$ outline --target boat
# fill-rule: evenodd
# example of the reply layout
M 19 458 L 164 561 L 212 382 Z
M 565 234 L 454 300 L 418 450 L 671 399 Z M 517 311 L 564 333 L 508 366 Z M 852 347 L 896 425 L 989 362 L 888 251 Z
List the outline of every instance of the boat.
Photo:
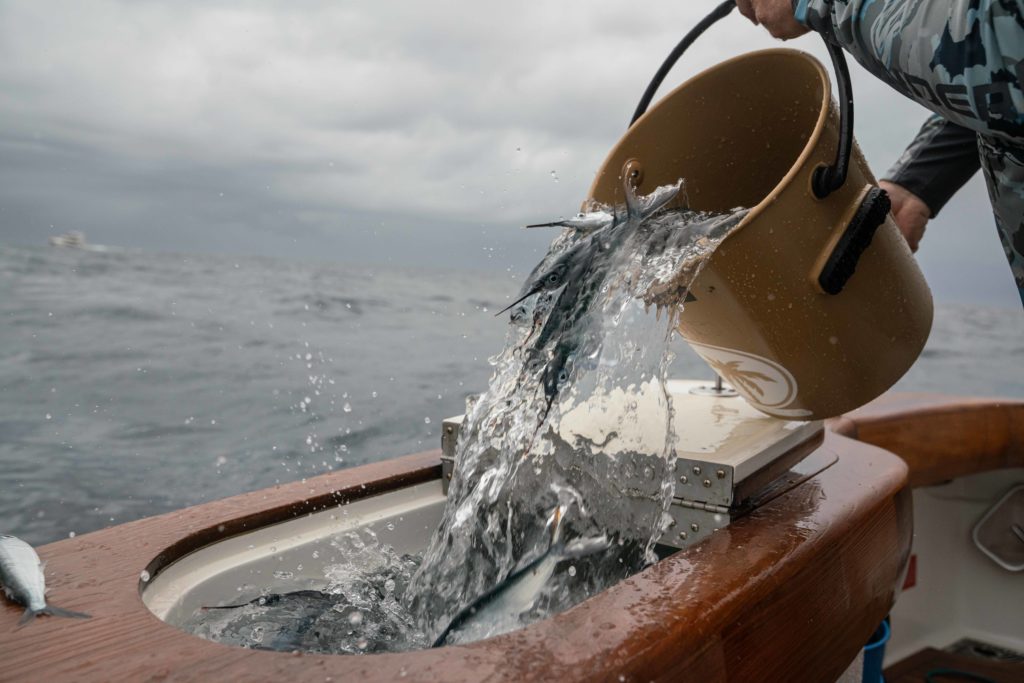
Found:
M 1015 483 L 1024 482 L 1024 401 L 917 394 L 888 394 L 868 406 L 823 423 L 796 423 L 760 415 L 741 398 L 718 395 L 695 381 L 671 383 L 685 420 L 712 425 L 680 458 L 676 472 L 694 486 L 681 488 L 659 562 L 569 610 L 511 633 L 466 645 L 375 655 L 326 655 L 244 649 L 201 639 L 176 627 L 192 607 L 236 598 L 240 577 L 274 588 L 270 557 L 305 558 L 310 579 L 322 568 L 308 565 L 312 550 L 343 529 L 371 528 L 399 551 L 422 549 L 440 518 L 458 419 L 444 422 L 442 448 L 335 472 L 101 530 L 40 547 L 53 602 L 92 615 L 90 621 L 46 619 L 15 631 L 22 609 L 9 603 L 0 608 L 0 651 L 5 679 L 30 680 L 44 673 L 51 680 L 387 680 L 834 681 L 859 669 L 864 644 L 888 614 L 892 633 L 887 649 L 887 672 L 917 671 L 941 661 L 946 668 L 985 672 L 991 680 L 1021 680 L 1024 664 L 1012 657 L 1024 650 L 1024 610 L 1024 583 L 975 547 L 967 529 Z M 704 421 L 708 410 L 724 419 Z
M 83 232 L 79 231 L 72 231 L 59 235 L 50 237 L 48 241 L 50 246 L 72 249 L 91 252 L 104 252 L 119 251 L 119 247 L 114 247 L 103 245 L 88 243 Z
M 49 237 L 49 243 L 51 246 L 69 248 L 83 249 L 87 246 L 84 233 L 80 231 L 71 231 L 60 235 Z

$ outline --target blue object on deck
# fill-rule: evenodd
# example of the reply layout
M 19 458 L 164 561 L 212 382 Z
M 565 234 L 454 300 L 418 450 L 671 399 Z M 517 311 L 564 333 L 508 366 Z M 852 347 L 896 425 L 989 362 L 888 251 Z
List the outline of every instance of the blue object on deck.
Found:
M 864 662 L 862 678 L 862 683 L 885 683 L 882 674 L 882 665 L 886 646 L 891 634 L 889 623 L 885 619 L 873 634 L 864 649 Z

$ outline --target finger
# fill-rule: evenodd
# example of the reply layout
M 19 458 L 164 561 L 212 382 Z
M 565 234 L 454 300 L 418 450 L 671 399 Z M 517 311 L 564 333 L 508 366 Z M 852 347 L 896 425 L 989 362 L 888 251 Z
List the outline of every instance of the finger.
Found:
M 909 226 L 907 229 L 901 228 L 901 231 L 908 244 L 913 254 L 917 252 L 920 245 L 920 241 L 923 236 L 924 228 L 917 229 Z
M 770 30 L 771 35 L 777 39 L 786 40 L 790 40 L 804 35 L 810 32 L 811 29 L 798 23 L 794 24 L 795 25 Z
M 736 0 L 736 5 L 739 12 L 757 26 L 759 23 L 756 16 L 756 12 L 752 5 L 752 0 Z
M 789 2 L 776 3 L 758 5 L 755 11 L 757 22 L 764 26 L 773 37 L 784 40 L 797 37 L 809 31 L 809 29 L 796 20 Z

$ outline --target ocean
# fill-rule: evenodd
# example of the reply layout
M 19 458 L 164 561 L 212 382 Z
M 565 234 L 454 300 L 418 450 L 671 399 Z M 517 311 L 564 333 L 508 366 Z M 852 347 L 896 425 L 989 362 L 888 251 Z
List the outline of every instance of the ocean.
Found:
M 214 499 L 439 446 L 441 419 L 462 412 L 466 395 L 483 391 L 492 372 L 488 357 L 502 350 L 507 317 L 495 317 L 517 291 L 524 274 L 389 268 L 262 258 L 0 246 L 0 533 L 12 533 L 35 545 Z M 938 305 L 932 336 L 921 358 L 895 389 L 1024 398 L 1024 311 L 961 305 Z M 672 376 L 712 378 L 711 370 L 679 341 Z

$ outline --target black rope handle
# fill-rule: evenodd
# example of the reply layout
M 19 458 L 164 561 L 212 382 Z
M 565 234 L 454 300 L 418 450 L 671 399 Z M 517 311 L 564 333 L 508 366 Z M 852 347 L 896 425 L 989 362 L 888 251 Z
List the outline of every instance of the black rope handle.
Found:
M 636 108 L 629 125 L 630 127 L 645 113 L 658 89 L 669 72 L 686 50 L 710 27 L 729 14 L 735 7 L 735 0 L 727 0 L 719 5 L 707 16 L 698 23 L 676 46 L 664 61 L 647 87 Z
M 840 116 L 839 144 L 835 161 L 831 166 L 821 166 L 816 170 L 812 179 L 813 193 L 822 200 L 845 184 L 852 152 L 854 111 L 852 87 L 847 62 L 841 48 L 827 38 L 823 38 L 835 71 L 837 88 L 839 92 Z M 731 13 L 735 6 L 735 0 L 725 0 L 695 26 L 676 46 L 664 61 L 642 95 L 630 122 L 630 127 L 646 112 L 658 89 L 669 72 L 689 47 L 710 27 Z
M 839 93 L 840 118 L 839 141 L 835 162 L 830 166 L 822 166 L 817 169 L 812 180 L 812 190 L 819 199 L 823 199 L 844 185 L 847 176 L 853 144 L 854 109 L 852 86 L 847 63 L 842 49 L 825 37 L 824 41 L 832 61 Z

